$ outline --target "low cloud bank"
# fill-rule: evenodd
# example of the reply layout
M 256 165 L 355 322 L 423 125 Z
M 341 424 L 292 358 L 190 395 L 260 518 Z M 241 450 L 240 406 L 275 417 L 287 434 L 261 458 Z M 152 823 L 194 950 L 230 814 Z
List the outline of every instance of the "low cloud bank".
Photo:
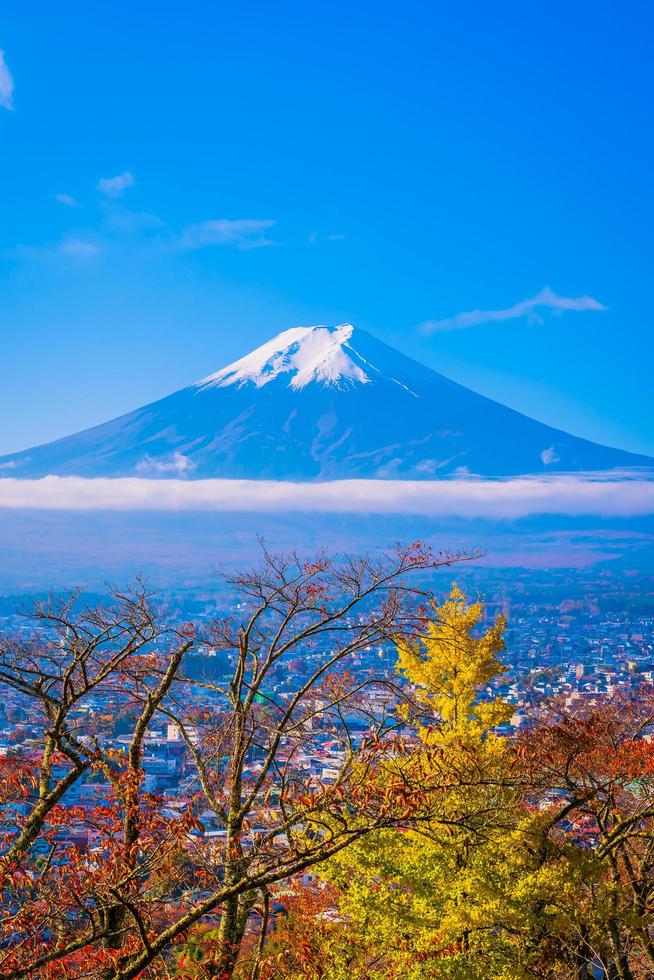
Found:
M 0 508 L 61 510 L 240 511 L 268 512 L 309 511 L 316 512 L 414 514 L 433 516 L 485 517 L 511 519 L 534 514 L 551 514 L 609 516 L 640 516 L 654 513 L 654 482 L 639 478 L 625 479 L 599 475 L 592 477 L 519 478 L 507 481 L 463 480 L 430 481 L 348 480 L 310 484 L 272 481 L 151 479 L 136 478 L 94 479 L 49 476 L 38 480 L 24 480 L 8 477 L 0 479 Z

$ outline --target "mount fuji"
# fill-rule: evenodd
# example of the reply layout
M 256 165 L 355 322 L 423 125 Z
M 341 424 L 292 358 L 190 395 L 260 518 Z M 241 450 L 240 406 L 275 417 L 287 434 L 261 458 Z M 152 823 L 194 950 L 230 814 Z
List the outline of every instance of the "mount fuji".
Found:
M 470 475 L 493 479 L 529 474 L 638 470 L 654 468 L 654 459 L 602 446 L 552 428 L 469 390 L 390 347 L 364 331 L 347 324 L 334 327 L 297 327 L 283 332 L 248 355 L 188 387 L 106 423 L 47 444 L 0 458 L 0 476 L 34 479 L 48 475 L 92 477 L 224 478 L 320 481 L 356 478 L 429 480 Z

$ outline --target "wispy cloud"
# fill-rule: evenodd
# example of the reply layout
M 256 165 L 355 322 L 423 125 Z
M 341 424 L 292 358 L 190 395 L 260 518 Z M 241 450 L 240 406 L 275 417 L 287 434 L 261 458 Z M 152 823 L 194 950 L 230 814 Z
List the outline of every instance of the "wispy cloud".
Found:
M 479 517 L 512 520 L 534 514 L 629 516 L 654 514 L 654 482 L 636 478 L 620 480 L 610 476 L 600 479 L 574 477 L 520 478 L 506 481 L 464 480 L 423 481 L 353 480 L 308 484 L 265 481 L 157 479 L 126 478 L 96 479 L 49 476 L 39 480 L 23 480 L 12 477 L 0 478 L 0 508 L 37 508 L 61 510 L 242 511 L 284 513 L 295 511 L 330 513 L 370 513 L 436 516 Z
M 13 77 L 5 60 L 4 53 L 0 48 L 0 107 L 10 110 L 14 108 L 13 104 L 14 82 Z
M 5 253 L 5 257 L 16 260 L 23 261 L 27 260 L 53 262 L 68 260 L 83 262 L 94 258 L 101 254 L 102 249 L 98 242 L 79 237 L 66 237 L 60 241 L 46 245 L 19 245 L 12 250 Z
M 136 469 L 137 473 L 146 476 L 153 476 L 167 474 L 174 474 L 180 476 L 189 475 L 196 468 L 196 464 L 187 456 L 179 452 L 175 452 L 170 459 L 157 459 L 147 455 L 137 464 Z
M 540 458 L 545 465 L 550 465 L 560 461 L 560 458 L 557 453 L 553 445 L 543 450 L 540 454 Z
M 72 195 L 65 193 L 59 193 L 54 195 L 56 200 L 63 205 L 70 208 L 75 208 L 79 207 L 79 203 Z
M 125 207 L 118 201 L 107 200 L 102 202 L 102 208 L 103 214 L 102 227 L 114 234 L 132 236 L 141 233 L 147 233 L 155 231 L 163 231 L 167 228 L 165 222 L 156 214 L 149 212 L 132 210 Z
M 596 299 L 590 296 L 568 297 L 557 294 L 547 285 L 533 297 L 522 300 L 507 308 L 495 310 L 483 310 L 479 309 L 460 313 L 450 318 L 426 321 L 421 325 L 421 329 L 427 333 L 431 332 L 463 329 L 489 323 L 495 323 L 525 317 L 532 323 L 542 322 L 541 311 L 549 311 L 558 314 L 568 311 L 606 311 L 608 308 Z
M 192 224 L 184 228 L 178 240 L 178 245 L 181 249 L 191 251 L 210 246 L 225 245 L 231 245 L 243 250 L 269 246 L 277 244 L 265 235 L 277 222 L 271 219 L 215 219 Z
M 314 231 L 307 236 L 308 243 L 312 245 L 322 242 L 326 242 L 341 241 L 345 239 L 345 234 L 335 233 L 322 234 Z
M 58 247 L 58 252 L 62 255 L 69 257 L 80 259 L 85 259 L 92 258 L 98 255 L 101 251 L 100 246 L 93 242 L 77 238 L 68 238 L 59 243 Z
M 115 199 L 122 197 L 126 189 L 133 187 L 135 182 L 133 176 L 128 170 L 121 174 L 110 178 L 100 178 L 97 184 L 97 189 L 103 196 Z

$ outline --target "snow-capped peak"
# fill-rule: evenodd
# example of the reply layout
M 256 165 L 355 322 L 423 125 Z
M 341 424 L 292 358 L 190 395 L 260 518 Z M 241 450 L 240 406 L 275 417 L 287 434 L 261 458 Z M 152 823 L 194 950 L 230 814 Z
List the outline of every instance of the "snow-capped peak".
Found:
M 290 328 L 245 356 L 197 383 L 197 387 L 224 387 L 252 383 L 260 388 L 284 374 L 290 374 L 288 386 L 294 389 L 300 389 L 312 382 L 339 386 L 343 384 L 366 383 L 371 380 L 361 366 L 362 359 L 349 343 L 355 328 L 350 324 L 343 324 L 335 327 L 319 326 Z

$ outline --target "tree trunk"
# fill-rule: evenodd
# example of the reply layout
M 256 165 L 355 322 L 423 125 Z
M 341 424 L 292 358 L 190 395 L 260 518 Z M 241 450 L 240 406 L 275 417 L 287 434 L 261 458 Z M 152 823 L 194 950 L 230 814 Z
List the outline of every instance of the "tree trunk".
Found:
M 629 963 L 628 955 L 624 948 L 620 931 L 615 919 L 609 919 L 608 928 L 614 960 L 615 977 L 619 980 L 634 980 L 632 972 Z
M 256 900 L 256 892 L 253 891 L 227 901 L 222 908 L 222 912 L 219 936 L 220 940 L 220 950 L 217 961 L 211 968 L 210 976 L 224 980 L 229 980 L 233 975 L 238 959 L 249 916 Z

